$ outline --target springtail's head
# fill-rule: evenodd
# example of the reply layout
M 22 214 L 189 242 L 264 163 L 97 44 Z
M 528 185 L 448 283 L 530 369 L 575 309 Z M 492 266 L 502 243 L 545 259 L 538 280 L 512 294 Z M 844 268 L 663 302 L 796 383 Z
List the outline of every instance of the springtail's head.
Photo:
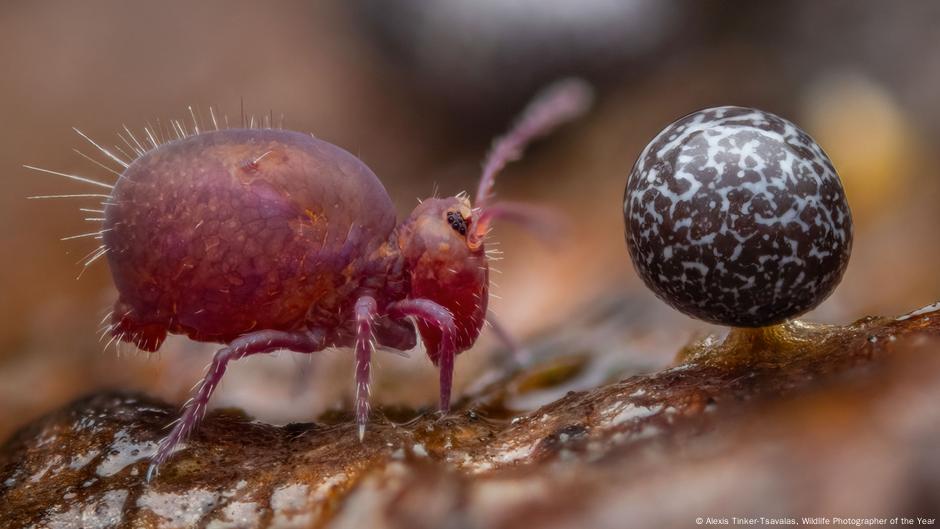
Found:
M 543 209 L 516 203 L 490 201 L 496 176 L 507 163 L 520 158 L 527 144 L 586 112 L 592 100 L 592 91 L 585 82 L 575 79 L 566 79 L 548 86 L 529 105 L 509 132 L 495 141 L 483 165 L 483 170 L 474 203 L 464 194 L 446 198 L 433 198 L 422 201 L 402 225 L 397 239 L 411 273 L 411 296 L 431 299 L 452 311 L 458 327 L 458 352 L 469 348 L 476 339 L 484 322 L 488 298 L 488 269 L 484 241 L 495 219 L 513 220 L 543 231 L 550 225 L 549 215 Z M 419 328 L 432 360 L 436 360 L 434 346 L 440 339 L 439 331 L 419 323 Z
M 447 308 L 453 315 L 458 329 L 456 346 L 458 351 L 465 350 L 473 344 L 483 324 L 487 307 L 488 269 L 485 251 L 482 244 L 472 248 L 467 240 L 473 229 L 472 209 L 465 196 L 426 199 L 419 204 L 398 231 L 398 243 L 410 271 L 411 297 L 430 299 Z M 419 321 L 418 327 L 432 361 L 437 361 L 437 345 L 441 338 L 439 330 Z

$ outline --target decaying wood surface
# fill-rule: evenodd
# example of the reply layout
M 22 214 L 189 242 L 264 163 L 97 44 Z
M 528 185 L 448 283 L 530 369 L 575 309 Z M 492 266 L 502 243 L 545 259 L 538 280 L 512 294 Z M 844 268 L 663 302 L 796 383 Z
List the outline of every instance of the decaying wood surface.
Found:
M 462 399 L 447 418 L 429 411 L 386 408 L 376 414 L 363 443 L 359 442 L 350 413 L 332 413 L 311 424 L 265 425 L 231 409 L 212 412 L 194 438 L 170 460 L 154 483 L 144 484 L 146 462 L 177 408 L 136 395 L 98 393 L 27 425 L 0 449 L 0 524 L 4 527 L 154 527 L 161 528 L 350 527 L 688 527 L 699 517 L 906 516 L 937 517 L 940 497 L 940 305 L 897 318 L 871 318 L 843 327 L 793 325 L 770 332 L 734 332 L 726 340 L 710 339 L 686 349 L 682 363 L 583 391 L 571 391 L 536 409 L 519 413 L 519 403 L 570 386 L 572 381 L 590 372 L 596 359 L 629 344 L 610 341 L 603 351 L 575 350 L 567 340 L 550 341 L 524 368 L 502 369 L 489 382 Z M 604 326 L 604 318 L 585 325 Z

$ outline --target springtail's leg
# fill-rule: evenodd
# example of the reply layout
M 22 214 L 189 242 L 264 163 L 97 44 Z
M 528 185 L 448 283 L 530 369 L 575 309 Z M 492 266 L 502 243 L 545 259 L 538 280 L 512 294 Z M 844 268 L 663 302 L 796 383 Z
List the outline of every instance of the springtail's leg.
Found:
M 373 320 L 376 314 L 377 306 L 375 299 L 369 296 L 363 296 L 357 300 L 355 307 L 356 329 L 356 417 L 359 439 L 363 440 L 370 411 L 370 395 L 371 357 L 374 350 L 372 327 Z
M 398 319 L 410 316 L 416 317 L 429 325 L 436 325 L 441 330 L 441 340 L 436 351 L 427 350 L 430 356 L 437 359 L 440 376 L 440 410 L 445 413 L 449 412 L 450 405 L 456 349 L 456 328 L 453 315 L 448 309 L 431 300 L 420 299 L 406 299 L 390 304 L 387 311 L 390 317 Z
M 166 462 L 175 449 L 194 431 L 205 414 L 207 403 L 224 375 L 227 365 L 231 361 L 255 354 L 271 352 L 284 349 L 307 353 L 322 349 L 323 345 L 322 337 L 308 332 L 288 332 L 267 330 L 247 334 L 236 339 L 216 353 L 205 376 L 197 385 L 193 395 L 184 406 L 181 416 L 174 424 L 170 433 L 160 441 L 157 451 L 151 460 L 146 477 L 148 483 L 158 474 L 160 465 Z

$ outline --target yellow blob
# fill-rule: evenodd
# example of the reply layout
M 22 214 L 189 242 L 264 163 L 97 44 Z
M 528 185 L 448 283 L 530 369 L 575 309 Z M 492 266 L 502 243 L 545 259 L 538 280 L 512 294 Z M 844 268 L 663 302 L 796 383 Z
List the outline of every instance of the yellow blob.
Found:
M 895 203 L 903 193 L 917 155 L 912 128 L 907 117 L 889 92 L 866 77 L 850 73 L 826 76 L 817 80 L 808 92 L 803 111 L 807 129 L 831 158 L 843 182 L 856 223 L 865 223 L 885 210 L 885 205 Z

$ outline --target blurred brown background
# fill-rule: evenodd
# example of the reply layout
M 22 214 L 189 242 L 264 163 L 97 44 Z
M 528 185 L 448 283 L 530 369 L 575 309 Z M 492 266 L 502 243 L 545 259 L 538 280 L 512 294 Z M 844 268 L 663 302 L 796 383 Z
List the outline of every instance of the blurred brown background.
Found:
M 782 2 L 773 4 L 626 0 L 455 2 L 357 0 L 352 2 L 89 2 L 5 2 L 0 8 L 0 90 L 5 126 L 0 129 L 0 164 L 5 182 L 0 197 L 0 371 L 0 439 L 41 412 L 100 387 L 133 388 L 178 401 L 198 377 L 214 347 L 173 338 L 158 356 L 104 354 L 94 331 L 114 297 L 105 263 L 99 262 L 77 280 L 79 259 L 95 246 L 87 239 L 59 242 L 60 237 L 91 231 L 78 202 L 25 200 L 27 195 L 96 192 L 87 186 L 21 168 L 26 164 L 107 180 L 114 177 L 71 151 L 94 152 L 70 128 L 74 126 L 112 146 L 123 123 L 137 132 L 149 121 L 187 118 L 190 104 L 207 120 L 209 106 L 238 122 L 242 103 L 249 114 L 284 116 L 286 128 L 309 131 L 360 156 L 382 179 L 402 215 L 437 187 L 443 195 L 474 188 L 483 152 L 535 89 L 555 77 L 581 74 L 596 85 L 599 99 L 592 115 L 533 147 L 525 160 L 510 167 L 496 185 L 500 196 L 552 205 L 571 217 L 570 231 L 548 247 L 509 227 L 498 230 L 506 259 L 497 264 L 494 312 L 520 337 L 536 333 L 605 295 L 635 297 L 649 306 L 632 324 L 638 334 L 652 336 L 651 355 L 659 362 L 705 327 L 664 307 L 637 282 L 624 247 L 621 198 L 628 171 L 646 142 L 672 120 L 702 107 L 726 104 L 756 106 L 798 122 L 830 153 L 845 183 L 857 226 L 853 259 L 840 289 L 809 318 L 843 322 L 868 314 L 904 312 L 940 298 L 938 263 L 940 80 L 940 5 L 927 0 L 898 4 L 869 1 Z M 271 421 L 303 420 L 350 400 L 352 375 L 348 352 L 340 351 L 304 358 L 292 355 L 254 359 L 233 367 L 214 403 L 243 406 L 252 414 Z M 437 387 L 428 361 L 415 352 L 409 360 L 381 355 L 375 395 L 380 402 L 431 403 Z M 492 359 L 495 342 L 487 336 L 458 362 L 458 392 Z

